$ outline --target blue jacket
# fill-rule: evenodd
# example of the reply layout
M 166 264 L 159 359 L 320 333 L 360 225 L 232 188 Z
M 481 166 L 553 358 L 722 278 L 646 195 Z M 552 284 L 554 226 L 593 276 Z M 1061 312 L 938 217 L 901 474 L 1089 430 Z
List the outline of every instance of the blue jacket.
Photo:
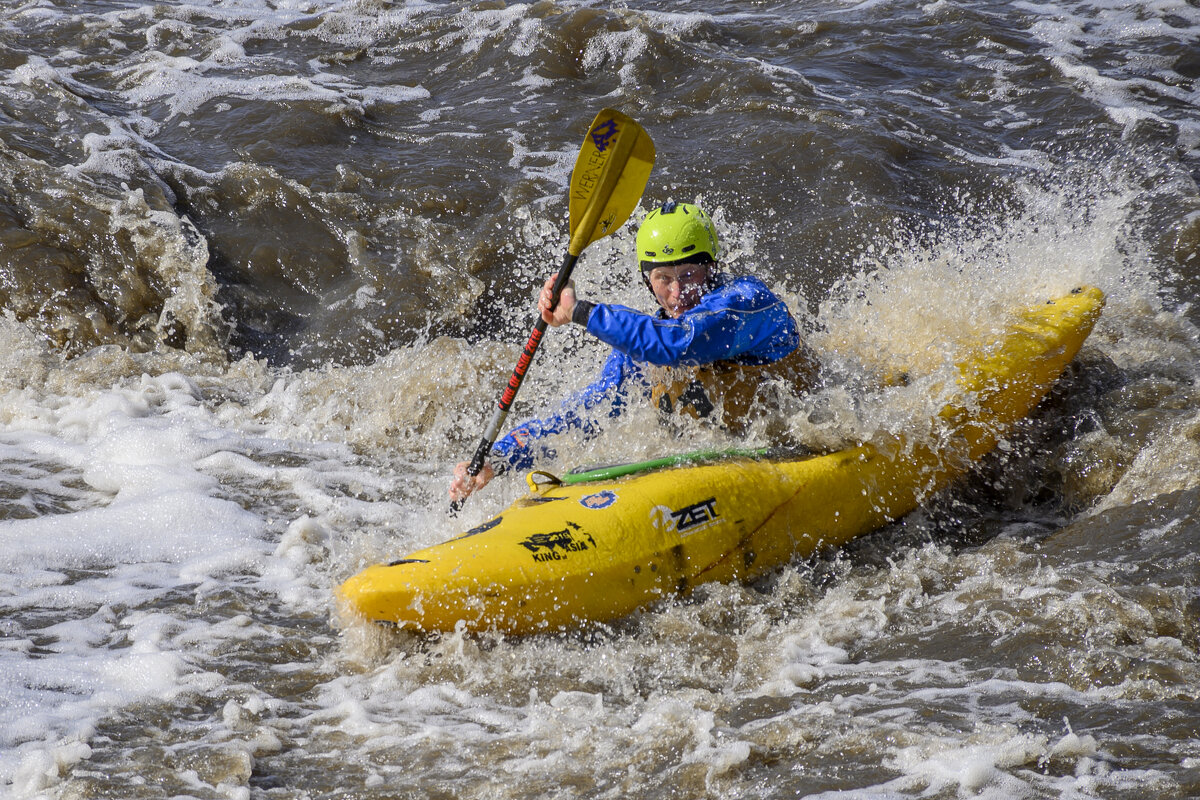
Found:
M 632 385 L 645 395 L 650 390 L 640 363 L 658 366 L 697 366 L 723 360 L 746 365 L 766 365 L 790 355 L 802 341 L 795 323 L 785 304 L 758 277 L 735 277 L 715 272 L 710 279 L 710 289 L 699 304 L 676 319 L 667 318 L 661 310 L 654 316 L 619 305 L 591 304 L 586 330 L 614 348 L 595 381 L 565 402 L 557 415 L 523 422 L 494 444 L 492 454 L 513 468 L 523 469 L 532 465 L 536 454 L 553 455 L 551 448 L 531 446 L 540 439 L 576 427 L 591 435 L 598 431 L 601 423 L 585 413 L 607 400 L 613 401 L 609 417 L 620 416 Z

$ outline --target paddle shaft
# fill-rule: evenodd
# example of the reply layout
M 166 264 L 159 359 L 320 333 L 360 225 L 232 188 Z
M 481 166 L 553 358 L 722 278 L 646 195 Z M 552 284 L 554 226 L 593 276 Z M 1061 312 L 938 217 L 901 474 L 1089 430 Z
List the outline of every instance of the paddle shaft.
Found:
M 627 220 L 640 199 L 654 162 L 654 146 L 648 135 L 634 120 L 612 109 L 604 109 L 598 114 L 590 127 L 572 171 L 568 195 L 570 235 L 566 254 L 553 284 L 549 307 L 551 311 L 557 308 L 560 296 L 582 251 L 595 241 L 613 233 Z M 467 466 L 467 477 L 472 480 L 480 474 L 545 333 L 548 324 L 539 316 L 472 459 Z M 452 501 L 451 514 L 462 508 L 463 499 Z
M 504 423 L 510 408 L 530 366 L 548 326 L 545 320 L 539 316 L 518 360 L 477 449 L 467 469 L 468 475 L 473 477 L 479 474 Z M 579 256 L 568 251 L 558 272 L 552 291 L 550 302 L 550 310 L 556 309 L 562 291 L 569 281 L 574 267 Z

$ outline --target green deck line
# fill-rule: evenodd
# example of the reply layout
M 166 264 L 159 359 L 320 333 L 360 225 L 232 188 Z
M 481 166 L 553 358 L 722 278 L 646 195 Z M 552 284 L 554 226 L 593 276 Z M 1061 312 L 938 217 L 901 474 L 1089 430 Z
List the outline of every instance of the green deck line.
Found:
M 565 484 L 575 484 L 613 479 L 640 472 L 692 463 L 733 458 L 762 458 L 770 452 L 769 448 L 751 449 L 703 450 L 652 459 L 646 461 L 597 467 L 584 470 L 577 468 L 563 475 L 561 481 Z

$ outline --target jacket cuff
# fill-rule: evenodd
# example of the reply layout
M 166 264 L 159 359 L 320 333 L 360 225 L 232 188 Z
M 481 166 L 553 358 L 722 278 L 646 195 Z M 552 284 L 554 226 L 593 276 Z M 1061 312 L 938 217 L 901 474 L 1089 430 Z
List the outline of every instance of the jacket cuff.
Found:
M 572 322 L 586 328 L 589 320 L 590 314 L 595 304 L 586 300 L 577 300 L 572 312 Z

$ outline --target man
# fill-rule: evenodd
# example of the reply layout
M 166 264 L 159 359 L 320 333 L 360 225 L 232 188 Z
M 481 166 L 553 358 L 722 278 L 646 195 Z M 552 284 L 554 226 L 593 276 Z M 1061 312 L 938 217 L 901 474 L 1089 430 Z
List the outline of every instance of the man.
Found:
M 771 379 L 782 380 L 799 393 L 809 390 L 816 376 L 817 360 L 802 341 L 796 324 L 785 304 L 757 277 L 734 277 L 717 271 L 719 248 L 715 227 L 707 214 L 697 205 L 669 202 L 649 214 L 635 236 L 641 276 L 661 308 L 653 315 L 620 306 L 579 300 L 572 285 L 565 287 L 554 310 L 550 308 L 553 279 L 546 282 L 539 300 L 540 315 L 552 328 L 574 322 L 614 348 L 597 380 L 565 404 L 562 412 L 545 420 L 529 420 L 495 443 L 492 452 L 499 460 L 499 469 L 529 467 L 535 459 L 534 442 L 576 426 L 590 432 L 597 424 L 584 414 L 605 399 L 613 399 L 612 417 L 621 413 L 630 384 L 638 385 L 660 412 L 706 418 L 720 410 L 720 423 L 735 433 L 741 430 L 761 386 Z M 488 464 L 473 479 L 467 475 L 468 461 L 457 464 L 449 495 L 459 501 L 486 485 L 498 471 Z

